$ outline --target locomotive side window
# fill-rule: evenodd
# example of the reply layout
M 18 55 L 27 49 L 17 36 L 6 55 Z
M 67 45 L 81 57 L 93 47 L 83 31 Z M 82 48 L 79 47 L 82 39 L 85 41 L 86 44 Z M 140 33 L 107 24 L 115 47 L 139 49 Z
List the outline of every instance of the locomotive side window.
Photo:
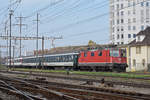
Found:
M 91 52 L 91 56 L 94 56 L 94 52 Z
M 101 50 L 98 54 L 98 56 L 102 56 L 102 52 Z
M 126 50 L 121 50 L 121 57 L 126 57 Z
M 119 50 L 111 50 L 110 52 L 110 56 L 115 57 L 119 57 Z
M 84 52 L 84 57 L 87 57 L 87 52 Z

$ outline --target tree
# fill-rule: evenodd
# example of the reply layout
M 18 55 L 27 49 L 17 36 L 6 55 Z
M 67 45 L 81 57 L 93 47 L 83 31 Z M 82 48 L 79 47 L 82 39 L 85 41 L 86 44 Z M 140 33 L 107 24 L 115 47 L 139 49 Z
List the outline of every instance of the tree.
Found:
M 90 40 L 89 39 L 88 45 L 91 46 L 96 45 L 96 43 L 94 41 Z

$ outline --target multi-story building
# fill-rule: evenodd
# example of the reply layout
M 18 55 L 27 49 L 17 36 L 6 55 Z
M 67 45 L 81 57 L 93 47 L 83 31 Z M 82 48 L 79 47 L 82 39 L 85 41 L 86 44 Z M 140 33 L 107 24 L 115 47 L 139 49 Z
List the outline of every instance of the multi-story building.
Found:
M 114 44 L 127 44 L 131 42 L 131 41 L 135 39 L 137 33 L 144 29 L 148 26 L 150 26 L 150 0 L 110 0 L 110 42 Z

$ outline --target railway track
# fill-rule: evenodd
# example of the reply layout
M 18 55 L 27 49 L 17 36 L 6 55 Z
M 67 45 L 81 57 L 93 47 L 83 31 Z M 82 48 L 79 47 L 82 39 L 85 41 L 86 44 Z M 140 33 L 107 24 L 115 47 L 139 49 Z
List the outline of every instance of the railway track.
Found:
M 12 79 L 7 77 L 1 76 L 0 77 L 0 91 L 1 91 L 10 95 L 15 96 L 19 98 L 19 100 L 50 100 L 48 99 L 55 100 L 79 100 L 79 99 L 66 95 L 62 93 L 58 92 L 48 89 L 42 87 L 38 85 L 28 83 L 28 82 L 16 79 Z
M 14 92 L 19 94 L 15 95 L 25 99 L 26 100 L 149 100 L 150 96 L 150 95 L 141 94 L 133 92 L 128 92 L 115 90 L 111 89 L 99 88 L 90 87 L 77 85 L 72 85 L 59 83 L 43 81 L 39 80 L 35 80 L 18 78 L 9 78 L 4 76 L 0 76 L 0 87 L 5 88 L 12 91 L 16 91 Z M 12 92 L 11 94 L 13 94 Z
M 82 81 L 89 82 L 94 82 L 101 83 L 102 81 L 103 80 L 89 79 L 85 78 L 87 79 L 84 78 L 71 77 L 59 76 L 48 75 L 38 74 L 29 73 L 19 72 L 12 72 L 4 71 L 0 71 L 1 72 L 3 73 L 16 74 L 28 75 L 40 77 L 46 77 L 59 79 L 72 80 Z M 106 84 L 120 85 L 132 87 L 145 88 L 150 88 L 150 84 L 142 84 L 130 82 L 123 82 L 109 81 L 105 81 Z

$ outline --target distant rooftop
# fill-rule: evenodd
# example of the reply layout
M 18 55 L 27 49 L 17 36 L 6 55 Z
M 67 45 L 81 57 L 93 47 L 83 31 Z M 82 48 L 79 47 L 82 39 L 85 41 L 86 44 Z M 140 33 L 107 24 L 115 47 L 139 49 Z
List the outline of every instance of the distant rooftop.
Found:
M 134 40 L 130 43 L 128 44 L 131 46 L 144 45 L 150 45 L 150 27 L 147 27 L 144 31 L 140 31 L 136 36 L 136 39 Z

